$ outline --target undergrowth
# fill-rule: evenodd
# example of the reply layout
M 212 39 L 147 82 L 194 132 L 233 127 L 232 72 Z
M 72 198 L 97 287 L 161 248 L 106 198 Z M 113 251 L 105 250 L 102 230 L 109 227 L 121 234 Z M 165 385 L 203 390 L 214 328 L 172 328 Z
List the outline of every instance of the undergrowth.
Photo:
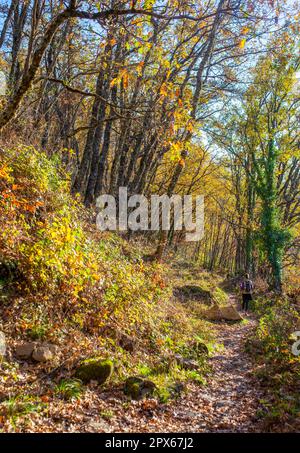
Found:
M 12 149 L 0 149 L 0 216 L 2 220 L 0 239 L 0 312 L 5 322 L 5 330 L 8 340 L 11 359 L 1 363 L 3 373 L 0 381 L 1 405 L 1 417 L 18 429 L 16 423 L 25 423 L 24 415 L 33 412 L 39 413 L 42 406 L 30 392 L 37 389 L 39 379 L 34 379 L 35 386 L 26 385 L 18 386 L 21 371 L 13 354 L 15 344 L 25 341 L 50 342 L 56 344 L 60 351 L 51 364 L 46 364 L 40 369 L 29 364 L 28 378 L 30 373 L 55 372 L 63 362 L 65 371 L 59 382 L 49 384 L 45 382 L 42 387 L 47 400 L 80 400 L 84 395 L 84 387 L 72 377 L 73 368 L 81 359 L 95 355 L 114 360 L 116 370 L 108 386 L 120 385 L 128 375 L 147 374 L 157 386 L 157 397 L 162 403 L 176 397 L 182 390 L 180 383 L 194 382 L 203 385 L 209 371 L 205 358 L 198 359 L 199 367 L 198 371 L 185 370 L 171 363 L 173 355 L 179 352 L 186 357 L 195 358 L 189 345 L 200 340 L 213 349 L 213 333 L 209 324 L 199 319 L 194 311 L 173 299 L 169 267 L 143 261 L 145 245 L 135 241 L 129 243 L 116 234 L 97 231 L 90 220 L 96 216 L 94 212 L 84 210 L 79 199 L 70 197 L 70 181 L 68 175 L 62 173 L 60 163 L 56 158 L 50 159 L 40 151 L 28 146 L 19 146 Z M 133 345 L 129 352 L 120 340 L 123 336 L 128 337 Z M 19 397 L 20 391 L 28 396 Z
M 261 402 L 262 407 L 259 411 L 258 415 L 262 417 L 264 421 L 265 430 L 272 430 L 274 426 L 286 423 L 294 423 L 300 412 L 299 385 L 300 387 L 300 358 L 292 353 L 292 346 L 297 338 L 292 334 L 300 329 L 300 314 L 299 307 L 291 301 L 289 297 L 275 295 L 271 295 L 267 298 L 263 297 L 257 298 L 254 304 L 254 310 L 260 319 L 254 336 L 247 341 L 246 346 L 247 351 L 253 354 L 256 359 L 257 365 L 256 374 L 259 379 L 266 390 L 267 398 Z

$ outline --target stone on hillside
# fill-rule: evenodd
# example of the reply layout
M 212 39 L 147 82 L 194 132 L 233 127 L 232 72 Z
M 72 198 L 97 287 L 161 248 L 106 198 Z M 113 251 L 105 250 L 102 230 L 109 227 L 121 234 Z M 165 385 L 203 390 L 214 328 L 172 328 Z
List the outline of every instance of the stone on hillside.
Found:
M 235 308 L 231 305 L 223 306 L 214 305 L 214 306 L 205 312 L 205 317 L 210 320 L 217 321 L 223 320 L 230 321 L 240 321 L 243 319 Z
M 45 345 L 40 345 L 42 346 L 36 346 L 33 351 L 32 353 L 32 357 L 35 361 L 40 362 L 45 362 L 49 361 L 53 359 L 53 354 L 50 349 L 49 346 Z
M 226 320 L 233 321 L 240 321 L 243 319 L 236 309 L 236 308 L 231 305 L 230 305 L 219 308 L 221 309 L 222 318 Z
M 59 347 L 56 345 L 48 343 L 46 343 L 41 346 L 46 346 L 50 350 L 53 355 L 56 355 L 59 351 Z
M 15 350 L 16 356 L 21 359 L 28 359 L 32 358 L 38 362 L 45 362 L 53 359 L 54 355 L 58 352 L 58 347 L 55 345 L 46 343 L 40 344 L 33 342 L 29 342 L 18 345 Z
M 210 308 L 211 309 L 206 310 L 205 314 L 203 315 L 208 319 L 214 321 L 218 321 L 222 319 L 222 314 L 220 309 L 219 306 L 215 305 Z
M 0 359 L 4 357 L 6 352 L 6 341 L 4 333 L 1 330 L 0 333 Z
M 81 380 L 86 384 L 92 380 L 97 381 L 101 385 L 105 383 L 110 377 L 113 372 L 113 362 L 110 360 L 104 360 L 101 358 L 96 357 L 94 358 L 86 359 L 80 364 L 75 373 L 75 377 Z
M 17 346 L 15 350 L 16 356 L 20 358 L 21 359 L 27 359 L 31 357 L 35 347 L 36 347 L 36 343 L 32 342 L 28 342 Z
M 134 399 L 139 400 L 144 398 L 145 397 L 153 396 L 154 392 L 157 388 L 155 384 L 151 381 L 137 376 L 132 376 L 134 377 L 129 377 L 126 381 L 124 387 L 124 393 Z

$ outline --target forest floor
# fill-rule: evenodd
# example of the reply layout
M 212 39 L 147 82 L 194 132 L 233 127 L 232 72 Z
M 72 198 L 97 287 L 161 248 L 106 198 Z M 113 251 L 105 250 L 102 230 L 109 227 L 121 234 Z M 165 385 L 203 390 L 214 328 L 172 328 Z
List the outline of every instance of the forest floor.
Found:
M 213 324 L 216 334 L 216 341 L 224 346 L 222 350 L 211 356 L 209 360 L 212 367 L 212 371 L 207 380 L 207 385 L 201 386 L 189 383 L 187 391 L 178 399 L 165 404 L 159 404 L 155 400 L 133 401 L 128 402 L 121 389 L 110 390 L 99 393 L 93 392 L 93 398 L 89 398 L 87 393 L 85 400 L 76 408 L 71 402 L 69 409 L 65 403 L 64 408 L 57 406 L 51 410 L 52 414 L 47 426 L 50 431 L 81 432 L 190 432 L 260 432 L 260 421 L 257 415 L 263 393 L 253 375 L 254 364 L 244 350 L 244 343 L 255 327 L 256 321 L 252 315 L 246 314 L 243 322 L 231 324 L 224 322 Z M 235 298 L 231 295 L 231 302 L 235 304 Z
M 241 323 L 229 324 L 224 322 L 213 325 L 217 336 L 216 340 L 224 346 L 222 353 L 218 352 L 209 359 L 212 366 L 212 371 L 206 386 L 190 385 L 188 393 L 175 402 L 158 408 L 154 411 L 143 411 L 143 403 L 137 403 L 139 408 L 137 417 L 119 417 L 112 423 L 111 430 L 119 432 L 252 432 L 259 431 L 260 421 L 256 414 L 260 406 L 259 400 L 264 396 L 253 375 L 253 365 L 249 357 L 244 350 L 244 342 L 255 327 L 256 321 L 253 316 L 247 314 Z M 236 302 L 234 296 L 230 296 L 232 303 Z
M 263 397 L 263 391 L 259 385 L 253 372 L 255 366 L 250 357 L 245 351 L 244 344 L 255 328 L 257 321 L 251 313 L 243 316 L 243 321 L 237 323 L 219 322 L 211 322 L 211 328 L 214 332 L 216 342 L 219 346 L 215 352 L 211 353 L 208 360 L 211 368 L 206 384 L 188 383 L 185 391 L 175 400 L 171 400 L 166 403 L 161 403 L 154 399 L 148 399 L 140 401 L 130 400 L 124 394 L 122 386 L 114 386 L 102 389 L 92 384 L 88 386 L 79 401 L 61 401 L 57 399 L 49 402 L 48 408 L 42 415 L 33 413 L 28 418 L 7 430 L 26 432 L 106 432 L 110 433 L 133 432 L 251 432 L 260 431 L 261 424 L 257 412 L 260 407 L 260 401 Z M 238 303 L 235 296 L 231 295 L 229 301 L 239 309 Z
M 247 314 L 243 322 L 231 324 L 224 322 L 213 324 L 216 334 L 216 340 L 223 345 L 222 350 L 211 356 L 209 360 L 213 369 L 205 386 L 189 384 L 188 391 L 175 401 L 164 404 L 160 404 L 153 400 L 135 401 L 127 402 L 121 389 L 113 391 L 103 392 L 91 399 L 84 410 L 82 405 L 74 418 L 74 412 L 65 410 L 61 413 L 61 409 L 57 406 L 56 430 L 59 418 L 60 430 L 66 431 L 105 432 L 231 432 L 251 432 L 260 431 L 260 421 L 256 414 L 260 406 L 259 400 L 263 397 L 263 393 L 253 375 L 254 366 L 244 350 L 244 343 L 255 327 L 256 321 L 252 315 Z M 50 429 L 56 415 L 52 413 Z M 231 302 L 235 304 L 235 298 L 231 295 Z M 68 413 L 70 420 L 65 419 Z

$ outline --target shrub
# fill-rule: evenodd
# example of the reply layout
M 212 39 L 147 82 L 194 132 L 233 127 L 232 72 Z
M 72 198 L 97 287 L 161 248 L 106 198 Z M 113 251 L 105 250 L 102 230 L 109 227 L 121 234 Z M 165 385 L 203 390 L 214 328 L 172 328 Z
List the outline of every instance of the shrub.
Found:
M 128 253 L 128 246 L 124 240 L 111 233 L 100 233 L 85 224 L 82 206 L 69 195 L 69 177 L 59 171 L 59 162 L 50 159 L 43 153 L 31 147 L 20 146 L 14 149 L 0 151 L 0 214 L 2 221 L 2 229 L 0 235 L 0 261 L 13 262 L 17 278 L 12 279 L 13 288 L 29 302 L 21 307 L 22 327 L 30 334 L 40 337 L 49 334 L 35 329 L 36 321 L 30 320 L 32 306 L 36 312 L 41 307 L 46 322 L 51 321 L 53 326 L 53 317 L 63 317 L 81 328 L 91 331 L 98 330 L 107 324 L 108 320 L 121 324 L 125 330 L 135 329 L 140 335 L 158 327 L 157 320 L 164 317 L 158 303 L 162 306 L 169 293 L 164 281 L 162 265 L 143 263 L 138 248 L 134 255 Z
M 74 399 L 79 399 L 83 391 L 82 384 L 81 380 L 75 379 L 64 379 L 60 381 L 60 383 L 56 386 L 55 390 L 55 394 L 67 400 Z
M 267 355 L 272 357 L 283 358 L 283 356 L 290 357 L 291 352 L 290 339 L 291 334 L 297 329 L 297 325 L 299 326 L 300 317 L 298 312 L 288 299 L 281 298 L 277 298 L 272 301 L 268 301 L 260 310 L 264 312 L 259 321 L 259 325 L 257 331 L 257 336 L 260 341 L 261 339 L 262 344 Z

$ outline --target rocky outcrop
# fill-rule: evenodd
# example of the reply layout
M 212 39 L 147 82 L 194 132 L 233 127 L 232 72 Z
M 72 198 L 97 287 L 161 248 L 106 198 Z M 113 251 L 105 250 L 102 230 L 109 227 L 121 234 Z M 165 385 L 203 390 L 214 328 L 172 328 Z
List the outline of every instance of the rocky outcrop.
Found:
M 216 303 L 214 306 L 207 310 L 204 314 L 205 318 L 210 319 L 208 320 L 219 321 L 223 320 L 230 321 L 240 321 L 243 319 L 236 309 L 231 305 L 222 306 L 218 306 Z
M 31 358 L 37 362 L 45 362 L 50 361 L 54 358 L 58 351 L 58 349 L 56 345 L 45 343 L 40 344 L 35 342 L 28 342 L 18 345 L 15 349 L 15 353 L 17 357 L 23 360 L 30 359 Z
M 53 359 L 53 354 L 48 346 L 38 346 L 36 347 L 35 347 L 32 353 L 32 357 L 35 361 L 40 362 L 45 362 L 49 361 Z
M 18 358 L 23 359 L 27 359 L 31 358 L 33 351 L 36 346 L 36 343 L 32 342 L 28 342 L 18 345 L 15 349 L 15 353 Z
M 229 321 L 240 321 L 243 319 L 236 309 L 236 308 L 231 305 L 226 306 L 222 307 L 221 306 L 221 310 L 222 318 Z

